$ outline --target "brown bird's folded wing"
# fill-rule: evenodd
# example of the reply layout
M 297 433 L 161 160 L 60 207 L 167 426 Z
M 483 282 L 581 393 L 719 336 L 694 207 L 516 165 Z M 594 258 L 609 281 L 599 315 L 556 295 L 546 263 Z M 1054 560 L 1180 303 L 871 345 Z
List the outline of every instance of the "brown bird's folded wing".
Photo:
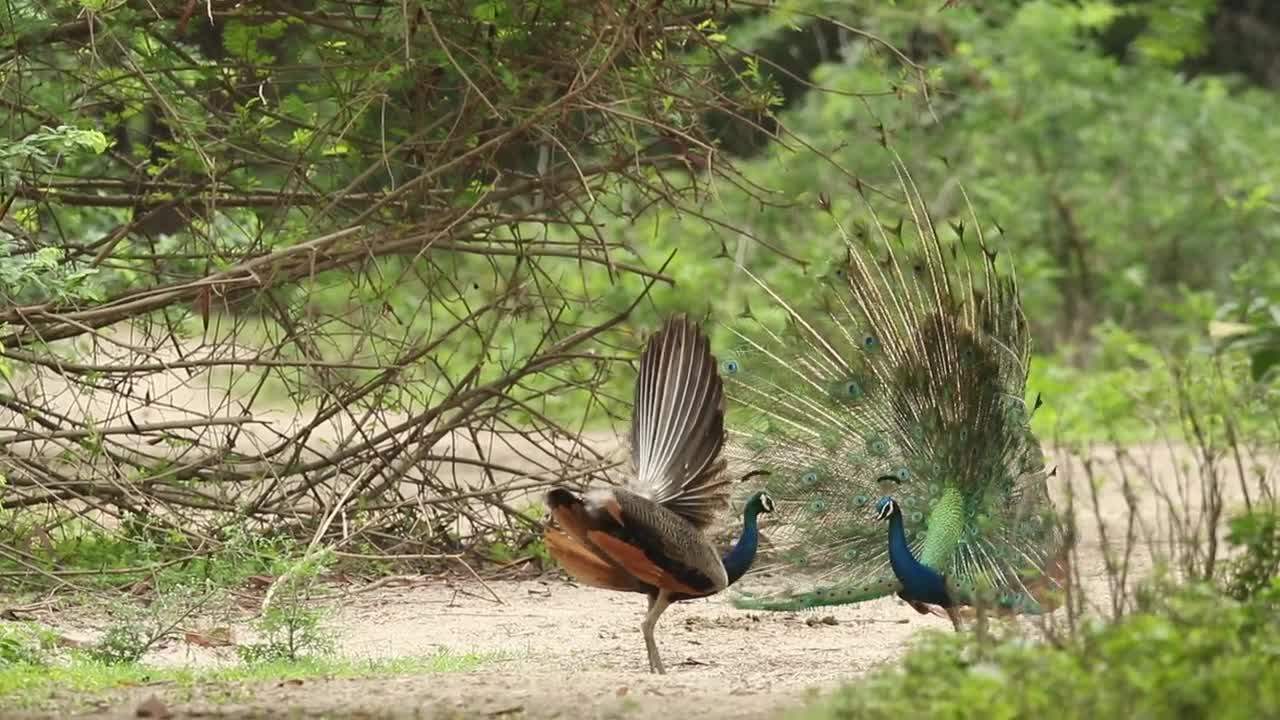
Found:
M 554 516 L 567 535 L 596 555 L 596 560 L 607 560 L 644 585 L 696 597 L 715 593 L 727 586 L 727 575 L 716 552 L 687 520 L 647 499 L 622 490 L 595 490 L 580 498 L 565 490 L 557 488 L 548 493 L 548 503 Z M 596 561 L 593 576 L 604 581 L 606 574 Z M 571 561 L 584 565 L 590 562 L 578 554 Z M 609 574 L 609 582 L 617 582 L 616 576 Z
M 648 588 L 634 576 L 608 558 L 603 557 L 588 546 L 567 533 L 559 530 L 551 529 L 545 535 L 545 540 L 548 551 L 569 574 L 584 584 L 601 588 L 627 592 L 646 592 Z

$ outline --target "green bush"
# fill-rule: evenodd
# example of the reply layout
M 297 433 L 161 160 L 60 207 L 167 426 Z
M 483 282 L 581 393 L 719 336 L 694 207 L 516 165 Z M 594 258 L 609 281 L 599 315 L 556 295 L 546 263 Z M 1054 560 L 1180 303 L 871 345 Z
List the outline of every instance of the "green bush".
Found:
M 1093 622 L 1060 646 L 1017 638 L 979 647 L 970 635 L 930 634 L 899 665 L 846 688 L 827 701 L 795 716 L 812 720 L 931 718 L 998 720 L 1002 718 L 1044 717 L 1101 720 L 1108 718 L 1256 718 L 1280 716 L 1280 674 L 1273 671 L 1280 658 L 1280 583 L 1275 583 L 1246 603 L 1238 602 L 1205 585 L 1147 593 L 1143 611 L 1110 625 Z
M 30 666 L 44 665 L 48 662 L 56 644 L 56 635 L 27 623 L 0 622 L 0 668 L 19 665 Z
M 126 621 L 108 627 L 99 640 L 85 651 L 88 658 L 93 661 L 105 665 L 118 665 L 138 663 L 159 639 L 151 634 L 146 626 L 140 622 Z
M 1225 584 L 1227 593 L 1238 600 L 1247 600 L 1266 592 L 1280 581 L 1280 507 L 1273 503 L 1259 507 L 1232 519 L 1228 536 L 1228 542 L 1245 550 L 1230 563 Z
M 247 663 L 296 662 L 310 656 L 322 656 L 334 653 L 336 646 L 336 637 L 332 629 L 325 624 L 329 614 L 326 608 L 315 606 L 314 595 L 321 575 L 330 569 L 334 561 L 333 553 L 323 551 L 306 555 L 291 565 L 276 581 L 264 601 L 263 614 L 255 623 L 260 641 L 238 645 L 236 649 L 242 661 Z

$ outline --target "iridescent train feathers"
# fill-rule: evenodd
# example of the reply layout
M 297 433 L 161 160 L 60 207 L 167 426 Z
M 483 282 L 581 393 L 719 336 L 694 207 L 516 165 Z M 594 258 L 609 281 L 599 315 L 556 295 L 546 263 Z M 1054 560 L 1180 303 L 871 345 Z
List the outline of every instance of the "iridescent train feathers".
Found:
M 975 218 L 976 247 L 957 224 L 955 241 L 942 240 L 912 179 L 900 162 L 894 162 L 908 212 L 895 228 L 885 223 L 859 187 L 872 231 L 844 235 L 843 247 L 816 280 L 810 297 L 789 298 L 743 268 L 786 319 L 782 328 L 750 315 L 731 328 L 740 345 L 722 356 L 721 372 L 738 420 L 730 422 L 726 454 L 735 465 L 772 472 L 765 487 L 777 505 L 773 546 L 779 560 L 808 576 L 808 587 L 773 593 L 753 593 L 749 575 L 736 606 L 782 610 L 863 601 L 895 592 L 900 588 L 889 567 L 884 524 L 875 521 L 871 507 L 880 496 L 891 492 L 901 505 L 911 550 L 923 563 L 946 575 L 952 594 L 967 605 L 982 599 L 1016 612 L 1040 612 L 1065 578 L 1067 538 L 1053 518 L 1041 448 L 1028 425 L 1032 410 L 1024 400 L 1031 344 L 1014 274 L 1001 272 Z

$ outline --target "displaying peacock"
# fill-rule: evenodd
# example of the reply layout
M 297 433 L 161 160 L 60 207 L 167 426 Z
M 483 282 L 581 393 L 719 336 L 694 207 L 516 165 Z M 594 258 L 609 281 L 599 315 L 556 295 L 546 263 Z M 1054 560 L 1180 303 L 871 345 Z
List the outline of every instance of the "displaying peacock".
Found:
M 1053 607 L 1067 577 L 1068 537 L 1053 516 L 1041 446 L 1028 425 L 1033 408 L 1024 401 L 1031 344 L 1014 274 L 997 270 L 997 256 L 979 232 L 967 239 L 963 222 L 952 225 L 954 240 L 942 240 L 907 169 L 895 162 L 907 213 L 893 225 L 887 224 L 859 186 L 870 219 L 862 231 L 846 234 L 839 252 L 813 282 L 810 297 L 789 298 L 747 271 L 771 302 L 769 312 L 748 312 L 731 328 L 740 345 L 721 365 L 729 399 L 740 406 L 741 422 L 731 422 L 726 457 L 769 472 L 765 487 L 776 504 L 773 541 L 781 560 L 809 580 L 802 586 L 779 590 L 747 587 L 731 600 L 738 608 L 792 610 L 860 602 L 896 593 L 922 613 L 941 606 L 960 630 L 958 607 L 979 605 L 1001 612 L 1037 614 Z
M 547 493 L 547 503 L 561 530 L 549 529 L 545 536 L 547 548 L 567 572 L 585 584 L 613 590 L 648 594 L 649 610 L 641 626 L 652 672 L 665 673 L 653 634 L 656 623 L 671 602 L 714 595 L 742 576 L 754 561 L 757 545 L 757 515 L 773 511 L 773 502 L 765 492 L 754 493 L 745 504 L 742 535 L 722 560 L 704 533 L 727 498 L 729 484 L 721 452 L 724 442 L 724 390 L 709 343 L 695 324 L 682 318 L 673 318 L 647 343 L 636 384 L 630 440 L 632 464 L 628 488 L 596 488 L 580 496 L 560 487 Z

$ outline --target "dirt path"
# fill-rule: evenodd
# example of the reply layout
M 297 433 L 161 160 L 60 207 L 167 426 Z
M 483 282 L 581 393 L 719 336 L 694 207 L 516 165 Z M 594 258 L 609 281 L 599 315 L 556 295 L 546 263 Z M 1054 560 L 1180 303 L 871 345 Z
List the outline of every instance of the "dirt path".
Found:
M 227 687 L 205 687 L 190 697 L 185 689 L 155 685 L 116 694 L 100 709 L 77 716 L 87 718 L 131 718 L 140 702 L 153 694 L 162 699 L 176 718 L 337 718 L 488 717 L 590 719 L 686 717 L 692 712 L 705 719 L 772 718 L 877 667 L 897 661 L 917 634 L 927 629 L 950 632 L 948 620 L 918 614 L 895 598 L 804 613 L 757 613 L 734 609 L 724 596 L 682 603 L 668 610 L 658 628 L 658 640 L 669 674 L 650 676 L 639 628 L 645 604 L 641 596 L 604 592 L 549 578 L 537 580 L 480 583 L 436 580 L 409 587 L 347 592 L 329 602 L 342 656 L 355 659 L 421 656 L 447 650 L 455 654 L 480 653 L 499 657 L 473 671 L 392 678 L 311 680 L 238 687 L 229 702 Z M 212 650 L 174 642 L 146 658 L 151 665 L 208 666 L 235 662 L 231 649 Z M 1082 554 L 1082 572 L 1091 598 L 1105 599 L 1105 576 L 1100 554 L 1092 548 Z M 48 618 L 71 636 L 91 637 L 103 623 L 87 617 L 69 618 Z M 244 640 L 244 623 L 231 623 L 236 636 Z M 19 717 L 67 717 L 53 713 Z
M 130 717 L 140 701 L 153 693 L 165 700 L 175 717 L 470 717 L 586 718 L 658 717 L 675 710 L 682 716 L 695 706 L 703 718 L 772 718 L 779 709 L 802 704 L 809 690 L 821 691 L 900 656 L 912 635 L 925 628 L 950 629 L 947 620 L 921 616 L 893 598 L 815 613 L 751 613 L 735 609 L 722 597 L 679 604 L 665 613 L 657 635 L 669 673 L 663 677 L 649 675 L 639 625 L 644 609 L 644 598 L 597 591 L 554 580 L 496 582 L 488 585 L 505 604 L 499 605 L 479 584 L 436 584 L 355 594 L 336 601 L 334 624 L 341 633 L 341 654 L 355 658 L 387 658 L 429 654 L 445 648 L 456 653 L 496 653 L 503 658 L 474 671 L 387 679 L 311 681 L 254 688 L 252 702 L 226 702 L 210 691 L 187 702 L 173 700 L 164 686 L 143 687 L 116 697 L 109 707 L 80 717 L 109 718 Z M 206 665 L 229 661 L 231 656 L 185 645 L 168 647 L 149 660 L 157 664 Z
M 895 598 L 807 613 L 753 613 L 734 609 L 723 596 L 675 605 L 664 615 L 657 636 L 670 674 L 650 676 L 639 628 L 645 605 L 643 597 L 599 591 L 559 581 L 553 574 L 544 579 L 488 583 L 431 581 L 408 587 L 342 592 L 330 602 L 343 656 L 356 659 L 416 657 L 445 649 L 454 653 L 496 653 L 502 657 L 473 671 L 381 679 L 308 681 L 236 688 L 229 700 L 227 687 L 209 687 L 194 692 L 158 684 L 115 695 L 107 706 L 79 717 L 131 718 L 140 701 L 155 693 L 177 717 L 329 717 L 404 718 L 415 717 L 638 718 L 697 715 L 708 720 L 776 717 L 779 709 L 801 706 L 812 693 L 822 693 L 902 656 L 915 635 L 928 628 L 950 631 L 946 619 L 919 615 Z M 1090 601 L 1103 608 L 1109 600 L 1099 531 L 1086 506 L 1079 505 L 1078 568 Z M 1138 533 L 1130 582 L 1147 574 L 1151 553 L 1164 547 L 1158 528 L 1162 505 L 1153 487 L 1135 489 L 1144 532 Z M 174 666 L 204 666 L 234 663 L 234 654 L 175 643 L 146 658 L 147 663 Z M 1122 539 L 1129 512 L 1120 488 L 1114 482 L 1100 489 L 1099 505 L 1110 539 Z M 59 613 L 42 619 L 70 636 L 90 639 L 107 624 L 81 613 Z M 1180 476 L 1174 458 L 1168 455 L 1151 466 L 1151 477 L 1171 480 Z M 1088 481 L 1061 455 L 1062 479 L 1080 491 Z M 241 612 L 232 629 L 242 642 L 249 613 Z M 198 625 L 227 624 L 223 617 L 193 620 Z M 1236 503 L 1234 486 L 1227 486 L 1228 505 Z M 1104 458 L 1100 470 L 1115 473 Z M 68 717 L 64 713 L 20 717 Z

